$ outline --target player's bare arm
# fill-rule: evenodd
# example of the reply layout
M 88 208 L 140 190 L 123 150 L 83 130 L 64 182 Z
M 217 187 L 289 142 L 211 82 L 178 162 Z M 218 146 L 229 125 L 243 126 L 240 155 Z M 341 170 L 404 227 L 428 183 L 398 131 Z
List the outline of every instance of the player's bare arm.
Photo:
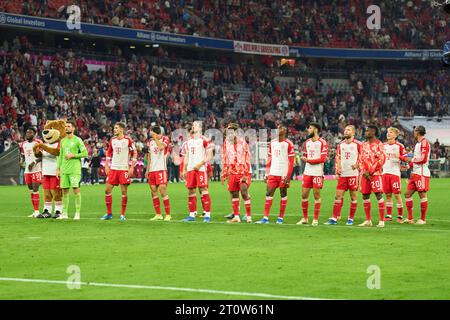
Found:
M 137 161 L 137 150 L 135 149 L 132 154 L 132 162 L 130 167 L 129 168 L 129 177 L 133 177 L 134 171 L 135 166 Z
M 182 178 L 185 179 L 186 179 L 187 165 L 189 161 L 189 152 L 186 152 L 184 156 L 183 163 L 183 167 Z
M 106 157 L 105 166 L 105 171 L 106 175 L 108 175 L 110 171 L 110 158 L 108 157 Z
M 149 179 L 150 172 L 150 168 L 151 156 L 150 152 L 148 152 L 145 157 L 147 158 L 147 169 L 148 167 L 146 174 L 146 178 Z

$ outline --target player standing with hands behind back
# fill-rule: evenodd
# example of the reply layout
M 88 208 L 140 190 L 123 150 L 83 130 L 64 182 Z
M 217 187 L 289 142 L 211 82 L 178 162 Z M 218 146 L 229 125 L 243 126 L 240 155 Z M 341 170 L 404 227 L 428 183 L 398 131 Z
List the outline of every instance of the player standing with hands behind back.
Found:
M 406 161 L 410 162 L 412 166 L 412 172 L 408 182 L 407 190 L 405 193 L 405 200 L 408 213 L 408 219 L 403 220 L 401 223 L 405 223 L 414 224 L 413 215 L 413 202 L 412 195 L 417 191 L 419 194 L 420 199 L 421 217 L 416 223 L 419 225 L 426 225 L 426 216 L 428 207 L 427 192 L 429 190 L 430 172 L 428 165 L 430 156 L 430 143 L 425 139 L 426 129 L 422 126 L 417 126 L 414 130 L 414 138 L 418 141 L 415 146 L 413 158 L 406 158 Z
M 331 225 L 336 225 L 338 220 L 340 219 L 344 198 L 345 191 L 349 190 L 351 202 L 350 205 L 350 212 L 346 225 L 353 225 L 353 222 L 357 207 L 357 194 L 359 183 L 359 169 L 360 155 L 362 147 L 362 143 L 355 139 L 355 127 L 352 125 L 347 125 L 344 130 L 344 140 L 337 146 L 336 153 L 336 161 L 335 172 L 338 179 L 335 196 L 335 200 L 333 210 L 333 216 L 324 224 Z
M 124 135 L 125 123 L 119 122 L 114 125 L 114 137 L 110 140 L 105 165 L 105 172 L 107 176 L 105 194 L 105 201 L 107 209 L 107 213 L 100 219 L 104 220 L 108 220 L 112 219 L 112 191 L 115 186 L 120 185 L 122 194 L 120 221 L 126 221 L 125 215 L 127 204 L 127 189 L 130 184 L 137 158 L 137 152 L 133 142 L 130 138 Z M 130 153 L 132 156 L 132 163 L 129 167 L 129 161 Z
M 302 204 L 303 218 L 296 224 L 308 224 L 308 200 L 311 188 L 313 189 L 314 199 L 315 199 L 314 210 L 314 217 L 312 225 L 317 227 L 321 204 L 321 198 L 320 191 L 323 187 L 324 172 L 323 168 L 326 161 L 328 150 L 327 142 L 319 136 L 322 127 L 317 123 L 312 122 L 307 129 L 309 139 L 304 144 L 303 156 L 301 158 L 302 161 L 306 162 L 303 178 L 302 187 Z
M 363 223 L 358 225 L 362 227 L 372 227 L 371 214 L 371 207 L 370 196 L 372 192 L 375 193 L 378 203 L 380 218 L 379 224 L 376 227 L 384 227 L 384 221 L 385 203 L 382 195 L 383 191 L 383 187 L 381 171 L 386 159 L 383 143 L 377 139 L 379 132 L 378 126 L 373 125 L 368 125 L 365 134 L 366 141 L 363 142 L 361 157 L 361 169 L 362 173 L 361 184 L 361 191 L 363 198 L 363 202 L 366 219 Z
M 288 128 L 286 124 L 279 124 L 277 128 L 278 134 L 278 138 L 274 139 L 269 143 L 268 150 L 268 158 L 266 166 L 266 172 L 264 179 L 267 185 L 266 190 L 266 197 L 263 218 L 256 224 L 265 224 L 269 223 L 269 215 L 273 200 L 273 195 L 278 187 L 280 190 L 280 209 L 279 216 L 276 223 L 282 225 L 287 204 L 287 190 L 289 187 L 291 174 L 293 170 L 294 160 L 295 155 L 293 143 L 287 138 Z
M 39 211 L 40 197 L 39 188 L 42 179 L 41 174 L 41 162 L 42 158 L 37 158 L 33 151 L 33 147 L 42 142 L 38 139 L 36 139 L 36 130 L 34 127 L 30 127 L 25 134 L 25 141 L 20 144 L 21 162 L 25 168 L 25 182 L 29 188 L 31 200 L 34 210 L 33 214 L 29 216 L 34 218 L 39 215 Z
M 57 170 L 56 174 L 60 179 L 61 188 L 63 193 L 63 205 L 62 214 L 56 219 L 68 219 L 69 199 L 69 189 L 73 188 L 75 200 L 75 213 L 74 220 L 80 220 L 81 199 L 81 195 L 79 186 L 81 178 L 81 158 L 84 158 L 88 156 L 87 150 L 81 138 L 74 135 L 76 124 L 72 119 L 71 121 L 66 121 L 65 129 L 66 131 L 66 137 L 63 138 L 60 143 L 60 152 L 57 163 Z
M 188 190 L 188 200 L 189 216 L 183 220 L 184 222 L 194 221 L 197 214 L 197 203 L 196 188 L 198 188 L 201 193 L 201 200 L 204 212 L 204 218 L 203 222 L 208 223 L 210 222 L 210 215 L 211 201 L 208 189 L 207 163 L 213 158 L 213 153 L 210 142 L 209 140 L 202 136 L 202 123 L 199 121 L 194 121 L 192 127 L 192 133 L 189 138 L 183 146 L 182 154 L 184 154 L 183 163 L 183 179 L 185 179 Z

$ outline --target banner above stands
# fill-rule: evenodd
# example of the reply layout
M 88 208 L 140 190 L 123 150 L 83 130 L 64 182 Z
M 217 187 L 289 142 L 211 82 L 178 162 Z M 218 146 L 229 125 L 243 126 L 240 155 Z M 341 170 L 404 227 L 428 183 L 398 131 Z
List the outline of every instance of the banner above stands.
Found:
M 324 48 L 312 48 L 290 47 L 290 57 L 306 57 L 327 58 L 350 59 L 354 59 L 391 60 L 438 60 L 442 59 L 442 50 L 397 50 L 363 49 Z
M 281 56 L 285 57 L 289 56 L 289 47 L 285 45 L 281 45 L 267 44 L 257 43 L 238 41 L 234 41 L 234 51 L 238 53 L 256 54 L 261 55 L 266 55 Z
M 58 32 L 62 32 L 69 35 L 94 36 L 115 39 L 135 41 L 140 41 L 148 43 L 160 43 L 178 45 L 185 45 L 195 47 L 233 51 L 233 40 L 218 39 L 158 32 L 138 29 L 134 29 L 86 23 L 81 23 L 81 30 L 70 30 L 64 20 L 53 19 L 3 13 L 0 13 L 0 27 L 4 25 L 8 26 L 21 27 L 36 30 L 41 30 Z
M 85 23 L 81 23 L 81 30 L 70 30 L 65 20 L 52 19 L 4 13 L 0 13 L 0 27 L 4 26 L 26 28 L 34 30 L 40 30 L 60 32 L 70 35 L 72 34 L 142 42 L 189 46 L 209 49 L 233 51 L 237 53 L 280 56 L 329 58 L 348 59 L 376 59 L 409 60 L 440 60 L 442 55 L 442 50 L 385 50 L 351 49 L 313 48 L 289 47 L 285 45 L 265 44 L 193 36 L 151 31 Z

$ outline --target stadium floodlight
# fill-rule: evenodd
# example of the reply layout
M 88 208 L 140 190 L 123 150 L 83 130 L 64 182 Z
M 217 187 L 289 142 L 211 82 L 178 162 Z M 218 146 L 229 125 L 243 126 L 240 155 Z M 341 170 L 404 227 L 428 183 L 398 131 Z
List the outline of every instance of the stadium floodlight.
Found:
M 450 14 L 450 0 L 434 0 L 431 2 L 433 7 L 442 7 L 445 12 L 449 14 Z

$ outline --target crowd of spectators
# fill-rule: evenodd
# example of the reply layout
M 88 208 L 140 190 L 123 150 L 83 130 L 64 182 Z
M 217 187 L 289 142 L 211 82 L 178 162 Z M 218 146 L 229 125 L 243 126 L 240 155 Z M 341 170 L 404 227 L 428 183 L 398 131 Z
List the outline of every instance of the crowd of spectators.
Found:
M 362 139 L 364 124 L 376 123 L 382 128 L 381 139 L 387 127 L 398 124 L 397 116 L 430 115 L 447 115 L 449 110 L 450 79 L 448 74 L 437 72 L 418 76 L 413 73 L 407 73 L 394 75 L 350 73 L 347 80 L 351 89 L 347 91 L 341 91 L 325 86 L 320 78 L 297 77 L 290 83 L 279 83 L 277 70 L 245 64 L 231 64 L 223 68 L 212 70 L 210 78 L 206 78 L 203 69 L 169 69 L 153 64 L 144 57 L 135 56 L 125 63 L 107 65 L 105 70 L 89 71 L 83 57 L 70 51 L 50 56 L 32 53 L 26 37 L 4 44 L 0 51 L 0 152 L 9 149 L 13 143 L 22 141 L 24 132 L 31 125 L 41 131 L 47 119 L 70 118 L 76 119 L 78 134 L 86 143 L 90 155 L 104 157 L 114 122 L 121 121 L 127 123 L 127 133 L 136 143 L 141 160 L 149 139 L 151 126 L 159 124 L 167 135 L 195 119 L 203 119 L 204 127 L 221 129 L 230 121 L 238 121 L 243 129 L 275 128 L 278 121 L 288 121 L 290 136 L 299 152 L 306 137 L 305 128 L 310 121 L 319 122 L 324 129 L 322 135 L 330 144 L 328 172 L 333 171 L 334 146 L 341 140 L 344 124 L 354 124 L 357 128 L 357 138 Z M 230 94 L 225 88 L 238 85 L 251 89 L 251 96 L 247 104 L 235 113 L 230 112 L 239 98 L 237 94 Z M 131 98 L 127 103 L 124 97 L 131 94 Z M 407 139 L 405 132 L 400 139 Z
M 0 11 L 45 17 L 67 19 L 67 5 L 78 4 L 81 9 L 81 20 L 85 22 L 174 33 L 256 42 L 308 46 L 328 47 L 388 49 L 423 48 L 442 48 L 443 43 L 448 40 L 448 23 L 442 10 L 432 7 L 430 0 L 401 0 L 397 1 L 381 0 L 376 3 L 381 9 L 381 24 L 379 29 L 371 30 L 366 27 L 366 22 L 369 16 L 366 12 L 368 7 L 374 3 L 370 0 L 262 0 L 258 1 L 242 0 L 180 0 L 176 1 L 160 0 L 133 0 L 129 1 L 117 0 L 76 1 L 60 0 L 0 0 Z

